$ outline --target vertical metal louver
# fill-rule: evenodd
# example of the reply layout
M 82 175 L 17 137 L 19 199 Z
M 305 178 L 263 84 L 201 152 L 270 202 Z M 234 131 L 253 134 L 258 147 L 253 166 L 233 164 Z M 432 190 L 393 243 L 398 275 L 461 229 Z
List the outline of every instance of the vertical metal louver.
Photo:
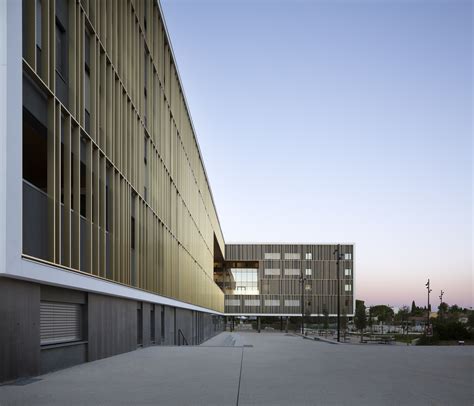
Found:
M 82 337 L 82 305 L 78 304 L 70 303 L 50 302 L 42 301 L 40 305 L 40 333 L 41 345 L 80 340 Z

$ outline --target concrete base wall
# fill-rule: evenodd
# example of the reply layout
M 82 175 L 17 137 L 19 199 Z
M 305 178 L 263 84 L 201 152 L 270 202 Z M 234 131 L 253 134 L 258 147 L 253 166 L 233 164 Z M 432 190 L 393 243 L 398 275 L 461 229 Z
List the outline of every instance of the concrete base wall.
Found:
M 20 377 L 33 376 L 85 362 L 97 360 L 151 345 L 194 345 L 199 344 L 212 337 L 224 329 L 223 317 L 190 310 L 87 292 L 60 288 L 1 277 L 0 279 L 0 382 L 13 380 Z M 48 301 L 81 304 L 83 308 L 83 333 L 80 341 L 47 345 L 40 345 L 40 304 L 42 300 Z

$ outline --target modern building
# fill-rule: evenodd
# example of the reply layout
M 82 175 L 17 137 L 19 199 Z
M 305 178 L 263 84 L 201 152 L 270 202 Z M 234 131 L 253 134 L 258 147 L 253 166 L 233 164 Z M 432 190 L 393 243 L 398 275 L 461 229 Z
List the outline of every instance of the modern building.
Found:
M 198 144 L 160 7 L 156 1 L 30 0 L 0 1 L 1 104 L 0 115 L 0 219 L 0 381 L 36 374 L 86 361 L 91 361 L 151 344 L 199 344 L 223 328 L 224 294 L 214 282 L 213 267 L 224 251 L 224 241 Z
M 152 0 L 0 0 L 0 221 L 0 382 L 34 375 L 152 345 L 199 344 L 224 329 L 224 314 L 298 314 L 299 271 L 306 277 L 306 286 L 311 286 L 311 314 L 320 313 L 324 304 L 334 314 L 334 246 L 294 245 L 226 246 L 159 2 Z M 353 292 L 345 290 L 343 298 L 348 313 L 353 312 Z M 352 257 L 345 259 L 340 269 L 353 270 Z M 343 288 L 352 287 L 352 273 L 344 276 Z M 352 255 L 353 247 L 345 244 L 343 252 Z
M 331 316 L 337 316 L 339 298 L 339 314 L 353 315 L 354 309 L 354 246 L 350 244 L 320 244 L 316 245 L 304 244 L 226 244 L 225 260 L 216 270 L 216 281 L 225 293 L 225 312 L 227 316 L 302 316 L 321 316 L 326 312 Z

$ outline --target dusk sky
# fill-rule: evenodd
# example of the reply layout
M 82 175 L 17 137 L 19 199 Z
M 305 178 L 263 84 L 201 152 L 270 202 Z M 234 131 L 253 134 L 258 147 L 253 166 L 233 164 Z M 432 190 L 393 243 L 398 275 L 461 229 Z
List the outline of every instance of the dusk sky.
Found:
M 430 277 L 432 285 L 432 303 L 437 304 L 440 290 L 445 290 L 445 302 L 469 307 L 473 304 L 472 250 L 472 210 L 473 14 L 472 2 L 456 0 L 396 1 L 304 1 L 263 0 L 239 1 L 161 0 L 181 76 L 199 141 L 226 242 L 355 242 L 355 295 L 369 304 L 410 305 L 413 299 L 420 305 L 426 305 L 425 281 Z

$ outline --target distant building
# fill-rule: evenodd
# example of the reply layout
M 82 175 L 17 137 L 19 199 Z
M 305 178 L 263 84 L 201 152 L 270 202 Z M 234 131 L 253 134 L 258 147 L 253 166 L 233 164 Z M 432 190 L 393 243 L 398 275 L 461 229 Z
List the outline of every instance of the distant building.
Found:
M 330 244 L 226 244 L 225 260 L 216 274 L 216 280 L 225 293 L 225 315 L 270 316 L 300 316 L 303 310 L 306 315 L 321 316 L 325 309 L 332 316 L 337 315 L 337 271 L 339 275 L 340 312 L 352 317 L 354 313 L 354 246 L 350 244 L 340 244 L 342 257 L 338 270 L 335 251 L 338 245 Z

